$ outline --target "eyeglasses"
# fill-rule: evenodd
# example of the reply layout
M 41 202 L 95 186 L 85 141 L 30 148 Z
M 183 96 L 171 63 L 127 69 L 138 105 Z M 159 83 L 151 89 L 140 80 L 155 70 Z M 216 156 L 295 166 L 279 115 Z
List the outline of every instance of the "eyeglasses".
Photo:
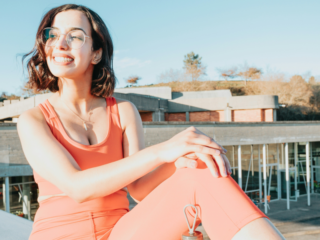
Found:
M 77 29 L 69 31 L 67 34 L 62 34 L 58 29 L 48 27 L 50 28 L 45 28 L 43 31 L 43 43 L 47 46 L 49 47 L 54 46 L 60 37 L 60 35 L 66 35 L 66 41 L 69 47 L 73 49 L 79 49 L 84 45 L 86 37 L 87 38 L 91 38 L 85 34 L 82 30 Z

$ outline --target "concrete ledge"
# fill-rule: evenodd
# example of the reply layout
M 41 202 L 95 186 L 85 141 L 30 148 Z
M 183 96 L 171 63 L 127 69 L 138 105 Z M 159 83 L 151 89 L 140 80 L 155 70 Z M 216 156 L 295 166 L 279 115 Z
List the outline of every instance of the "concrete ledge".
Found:
M 194 126 L 207 135 L 213 137 L 216 141 L 225 146 L 240 145 L 263 144 L 287 143 L 298 142 L 313 142 L 320 141 L 320 135 L 314 133 L 320 132 L 320 121 L 304 121 L 302 122 L 263 122 L 249 123 L 227 122 L 147 122 L 143 123 L 146 146 L 151 146 L 167 140 L 190 126 Z
M 0 239 L 11 240 L 24 240 L 28 239 L 31 233 L 32 229 L 33 222 L 21 217 L 8 213 L 4 211 L 0 210 Z
M 195 99 L 189 98 L 179 98 L 172 100 L 168 100 L 169 110 L 169 112 L 183 112 L 190 111 L 188 112 L 205 111 L 223 110 L 227 107 L 228 99 L 224 97 L 216 97 L 214 98 L 193 98 Z
M 179 92 L 172 92 L 172 100 L 174 100 L 178 98 L 181 99 L 188 99 L 207 98 L 218 98 L 220 97 L 227 98 L 227 99 L 232 97 L 231 91 L 228 89 L 224 90 L 217 90 L 201 91 L 197 91 Z

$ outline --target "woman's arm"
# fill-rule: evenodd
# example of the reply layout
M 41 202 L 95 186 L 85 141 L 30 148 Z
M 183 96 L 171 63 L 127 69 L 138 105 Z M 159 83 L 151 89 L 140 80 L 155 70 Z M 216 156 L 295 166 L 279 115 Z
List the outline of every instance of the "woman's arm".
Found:
M 219 146 L 206 136 L 197 133 L 195 128 L 191 127 L 179 133 L 169 140 L 159 144 L 146 148 L 120 160 L 97 167 L 84 170 L 81 170 L 76 162 L 69 152 L 62 146 L 52 134 L 40 109 L 37 107 L 24 112 L 19 118 L 17 129 L 25 156 L 33 169 L 42 177 L 56 186 L 66 194 L 78 202 L 82 202 L 111 194 L 126 186 L 145 175 L 164 163 L 168 163 L 173 162 L 180 157 L 192 152 L 196 152 L 213 155 L 220 156 Z M 206 164 L 214 171 L 213 163 L 209 161 Z
M 142 123 L 140 115 L 138 111 L 134 105 L 130 102 L 122 99 L 117 99 L 119 112 L 121 124 L 124 129 L 123 136 L 123 147 L 124 157 L 128 157 L 145 148 L 145 143 Z M 129 192 L 133 199 L 137 201 L 140 201 L 159 185 L 168 178 L 176 171 L 177 167 L 186 167 L 192 159 L 199 159 L 195 156 L 190 158 L 180 157 L 177 163 L 165 163 L 135 181 L 131 183 L 127 186 Z M 199 167 L 205 166 L 204 162 L 199 161 Z M 184 165 L 182 166 L 176 166 L 177 165 Z
M 50 129 L 39 108 L 35 108 L 25 112 L 20 116 L 17 127 L 23 150 L 26 157 L 32 168 L 42 177 L 52 183 L 69 196 L 78 202 L 83 202 L 92 199 L 110 194 L 126 186 L 147 173 L 162 163 L 154 152 L 154 148 L 147 148 L 121 160 L 101 166 L 82 171 L 72 156 L 56 139 L 52 134 Z
M 136 153 L 145 148 L 145 142 L 143 128 L 141 118 L 139 113 L 135 106 L 129 101 L 117 98 L 117 101 L 120 118 L 121 125 L 124 130 L 123 133 L 123 152 L 125 158 L 130 156 Z M 134 199 L 140 201 L 146 196 L 155 188 L 175 172 L 176 168 L 174 163 L 166 163 L 161 165 L 157 168 L 135 181 L 129 184 L 127 187 L 130 194 Z

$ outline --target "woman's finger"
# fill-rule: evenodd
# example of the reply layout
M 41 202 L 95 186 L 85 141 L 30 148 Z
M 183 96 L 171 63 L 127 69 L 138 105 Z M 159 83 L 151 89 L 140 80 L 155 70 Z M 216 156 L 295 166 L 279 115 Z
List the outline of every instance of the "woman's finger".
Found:
M 207 166 L 214 177 L 219 177 L 219 172 L 216 166 L 216 165 L 213 160 L 212 156 L 208 155 L 209 154 L 196 153 L 196 154 L 200 160 L 202 160 Z
M 194 153 L 190 153 L 183 156 L 191 159 L 197 159 L 198 158 L 196 154 Z
M 221 151 L 217 149 L 212 148 L 200 145 L 192 144 L 188 144 L 188 142 L 185 146 L 185 148 L 186 154 L 193 153 L 199 153 L 206 154 L 214 156 L 219 156 L 221 153 Z
M 225 153 L 224 149 L 211 138 L 207 136 L 200 134 L 195 133 L 195 135 L 194 135 L 187 140 L 189 143 L 194 144 L 206 146 L 216 149 L 222 152 L 223 153 Z
M 222 177 L 226 177 L 228 176 L 227 172 L 227 168 L 225 162 L 225 161 L 222 156 L 224 155 L 220 155 L 218 156 L 214 156 L 214 159 L 217 164 L 219 168 L 220 173 Z
M 221 148 L 224 153 L 222 154 L 226 154 L 227 150 L 221 145 L 214 140 L 215 139 L 211 138 L 213 142 L 214 142 Z M 202 132 L 198 129 L 197 128 L 195 132 L 199 134 L 201 134 L 210 138 L 209 136 Z
M 175 162 L 175 165 L 177 169 L 184 168 L 196 168 L 197 166 L 197 161 L 193 160 L 189 158 L 183 157 L 178 158 Z
M 223 154 L 220 156 L 222 156 L 225 162 L 225 164 L 230 175 L 232 173 L 231 168 L 230 162 L 229 161 L 227 157 L 225 157 L 227 156 Z

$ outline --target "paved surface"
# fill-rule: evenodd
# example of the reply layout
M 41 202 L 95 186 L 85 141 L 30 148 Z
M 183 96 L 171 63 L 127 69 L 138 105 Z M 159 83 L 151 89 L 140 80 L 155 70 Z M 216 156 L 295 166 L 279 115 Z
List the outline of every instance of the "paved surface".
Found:
M 7 240 L 27 240 L 32 230 L 32 226 L 33 222 L 6 212 L 2 210 L 0 210 L 0 239 Z
M 290 210 L 287 210 L 287 202 L 284 200 L 276 201 L 270 203 L 270 209 L 267 214 L 267 215 L 276 227 L 277 227 L 287 240 L 311 240 L 320 239 L 320 195 L 311 195 L 311 206 L 307 206 L 307 197 L 305 196 L 300 197 L 297 202 L 290 201 Z M 209 240 L 205 231 L 202 226 L 196 230 L 203 232 L 204 236 L 204 240 Z M 130 210 L 137 204 L 133 200 L 130 200 Z M 264 212 L 264 207 L 260 205 L 260 209 Z
M 307 196 L 303 196 L 299 198 L 297 202 L 290 202 L 290 210 L 287 210 L 287 202 L 283 200 L 270 203 L 270 209 L 267 215 L 274 224 L 286 238 L 286 239 L 291 240 L 319 239 L 320 239 L 320 195 L 315 194 L 311 196 L 311 204 L 309 207 L 307 204 Z

